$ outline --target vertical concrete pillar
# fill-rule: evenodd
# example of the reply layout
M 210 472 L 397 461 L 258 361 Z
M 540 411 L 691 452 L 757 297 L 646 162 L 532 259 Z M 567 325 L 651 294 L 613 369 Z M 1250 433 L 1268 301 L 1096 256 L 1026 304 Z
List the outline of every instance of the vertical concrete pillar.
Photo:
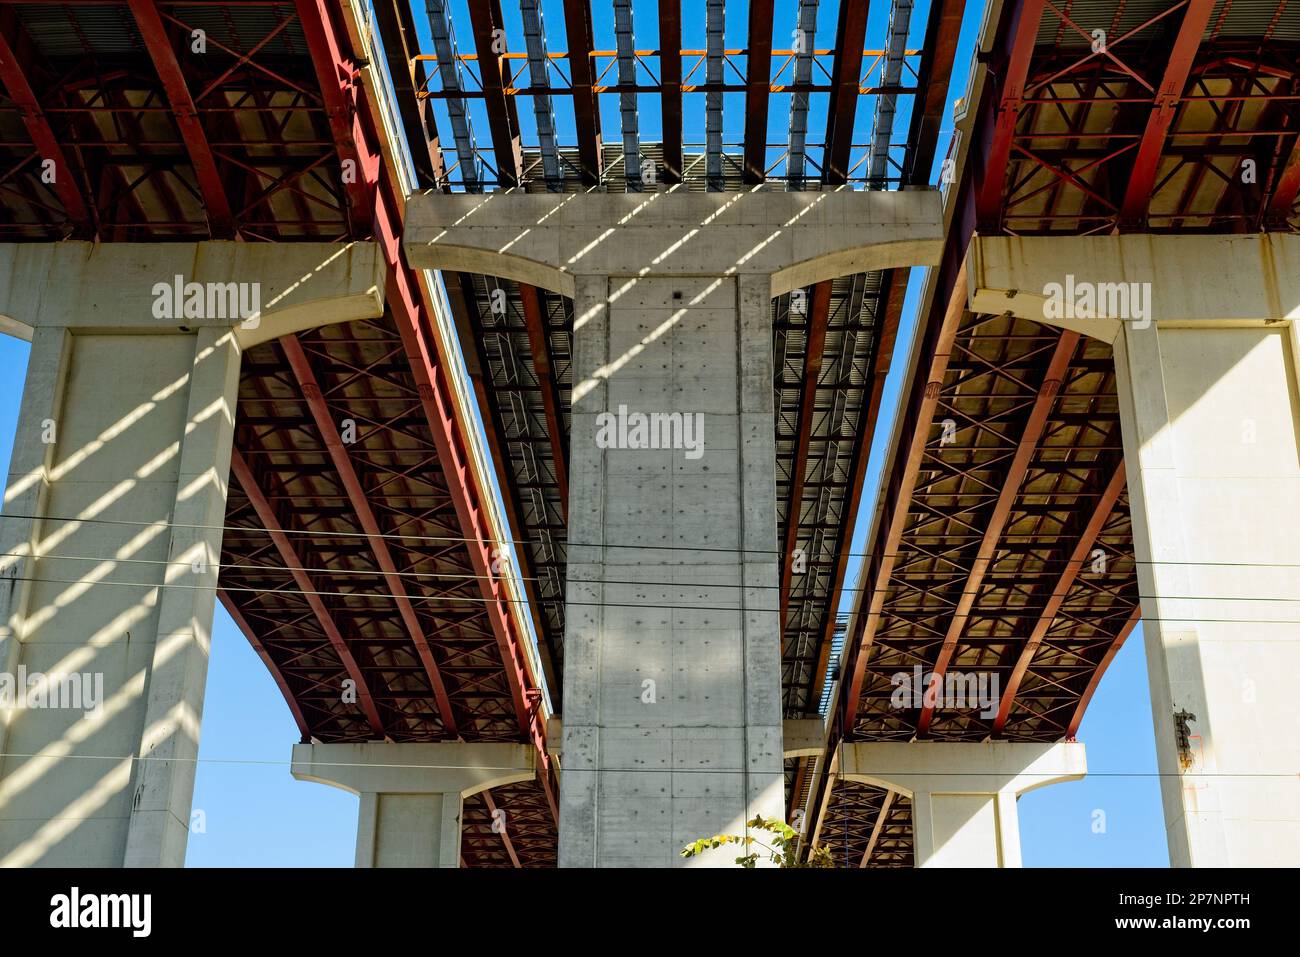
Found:
M 1300 311 L 1300 236 L 1266 233 L 1253 235 L 976 238 L 968 261 L 972 308 L 1065 325 L 1113 344 L 1159 769 L 1171 864 L 1175 866 L 1294 866 L 1300 859 L 1300 703 L 1293 684 L 1300 671 L 1300 511 L 1300 386 L 1297 382 Z M 1066 288 L 1096 295 L 1086 308 L 1061 295 Z
M 189 825 L 243 346 L 312 325 L 378 315 L 382 310 L 382 267 L 371 246 L 212 244 L 64 244 L 0 245 L 0 327 L 30 331 L 32 350 L 0 523 L 0 866 L 181 866 Z
M 979 744 L 923 742 L 848 744 L 840 750 L 838 774 L 843 779 L 885 787 L 912 799 L 914 865 L 918 867 L 1020 867 L 1022 862 L 1016 798 L 1022 793 L 1051 783 L 1081 779 L 1086 772 L 1086 759 L 1082 743 L 1046 744 L 987 742 Z
M 475 744 L 451 743 L 386 743 L 354 744 L 302 744 L 294 746 L 292 772 L 296 779 L 323 783 L 357 794 L 360 799 L 355 865 L 359 868 L 382 867 L 459 868 L 463 798 L 486 789 L 532 778 L 535 773 L 535 751 L 528 745 L 497 743 Z
M 1300 672 L 1300 636 L 1295 601 L 1300 592 L 1300 396 L 1296 376 L 1296 322 L 1218 327 L 1160 325 L 1142 329 L 1127 323 L 1114 346 L 1161 787 L 1172 866 L 1294 866 L 1300 859 L 1300 741 L 1294 732 L 1299 713 L 1294 683 Z
M 0 783 L 0 864 L 87 866 L 183 862 L 208 652 L 241 350 L 231 329 L 203 328 L 190 334 L 116 335 L 46 327 L 36 333 L 6 496 L 0 644 L 12 696 L 44 687 L 51 695 L 37 708 L 30 698 L 4 710 Z
M 783 796 L 770 301 L 768 276 L 712 277 L 579 276 L 575 285 L 575 372 L 570 467 L 571 481 L 560 866 L 669 866 L 681 863 L 680 847 L 704 835 L 741 831 L 752 814 L 781 817 Z M 693 447 L 665 440 L 641 441 L 635 417 L 670 414 Z M 704 863 L 730 864 L 730 858 L 718 854 Z
M 403 248 L 413 265 L 503 276 L 575 296 L 574 343 L 559 863 L 563 866 L 671 866 L 686 863 L 678 853 L 689 842 L 721 832 L 739 833 L 751 816 L 783 817 L 781 667 L 771 302 L 774 295 L 853 273 L 938 261 L 942 236 L 940 203 L 935 192 L 719 193 L 667 192 L 646 194 L 419 196 L 409 204 Z M 731 866 L 735 855 L 720 853 L 690 859 L 691 864 Z M 699 448 L 661 441 L 686 431 Z

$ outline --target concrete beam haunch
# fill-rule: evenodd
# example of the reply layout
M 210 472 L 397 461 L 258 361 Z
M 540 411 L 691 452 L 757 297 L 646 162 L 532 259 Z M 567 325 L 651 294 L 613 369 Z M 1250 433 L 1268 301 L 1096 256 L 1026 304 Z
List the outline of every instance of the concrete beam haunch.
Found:
M 575 296 L 575 276 L 727 276 L 757 272 L 771 277 L 770 297 L 839 276 L 887 268 L 937 264 L 942 248 L 941 199 L 935 190 L 910 191 L 597 194 L 539 194 L 505 193 L 466 195 L 421 194 L 408 202 L 404 248 L 413 266 L 496 275 Z
M 536 772 L 536 750 L 527 745 L 504 743 L 408 743 L 372 742 L 350 744 L 295 744 L 291 772 L 296 779 L 326 784 L 360 795 L 356 857 L 356 867 L 459 867 L 463 798 L 490 788 L 532 779 Z
M 912 799 L 915 867 L 1021 867 L 1021 857 L 1016 800 L 1018 795 L 1049 784 L 1080 779 L 1086 775 L 1086 757 L 1082 743 L 1035 744 L 993 741 L 980 743 L 908 742 L 852 743 L 841 747 L 838 774 L 844 779 L 886 788 Z
M 213 241 L 193 243 L 93 243 L 76 241 L 53 244 L 0 244 L 0 331 L 31 341 L 37 327 L 66 327 L 86 331 L 159 333 L 208 327 L 234 328 L 241 349 L 297 331 L 383 315 L 385 266 L 377 245 L 371 242 L 266 244 Z M 207 309 L 209 289 L 218 295 L 212 302 L 224 306 L 233 283 L 236 301 L 252 307 L 252 315 L 230 315 L 226 308 Z M 203 289 L 203 309 L 185 308 L 197 285 Z

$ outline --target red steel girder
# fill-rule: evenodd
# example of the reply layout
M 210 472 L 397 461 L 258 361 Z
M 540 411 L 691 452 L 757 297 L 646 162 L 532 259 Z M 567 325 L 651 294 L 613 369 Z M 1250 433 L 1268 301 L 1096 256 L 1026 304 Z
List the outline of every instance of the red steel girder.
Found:
M 941 682 L 978 597 L 985 576 L 990 566 L 1037 447 L 1045 429 L 1064 377 L 1080 340 L 1080 334 L 1072 331 L 1062 331 L 1004 480 L 1001 491 L 988 521 L 978 550 L 955 607 L 936 662 L 933 668 L 931 682 Z M 917 727 L 918 738 L 926 736 L 936 707 L 931 695 L 926 695 L 927 704 L 922 708 Z
M 505 52 L 505 32 L 500 0 L 480 0 L 469 5 L 481 83 L 484 93 L 498 176 L 499 185 L 503 188 L 518 186 L 523 183 L 523 165 L 519 122 L 515 97 L 506 97 L 503 91 L 509 74 L 508 62 L 502 56 Z
M 73 176 L 73 167 L 69 165 L 28 78 L 34 53 L 30 40 L 22 29 L 12 10 L 0 11 L 0 80 L 22 115 L 22 121 L 40 157 L 53 163 L 55 176 L 53 186 L 77 235 L 89 235 L 93 229 L 89 210 Z
M 904 172 L 910 185 L 922 185 L 928 183 L 945 109 L 955 52 L 966 0 L 932 0 L 923 48 L 924 52 L 917 84 L 920 91 L 913 107 L 908 138 L 909 147 L 912 152 L 910 168 Z
M 564 0 L 564 13 L 568 46 L 568 56 L 582 183 L 588 186 L 599 185 L 602 173 L 600 117 L 599 105 L 594 88 L 593 64 L 591 56 L 593 49 L 593 32 L 589 0 Z
M 331 11 L 334 5 L 327 0 L 295 0 L 296 9 L 310 49 L 330 128 L 342 169 L 342 186 L 347 203 L 349 221 L 360 235 L 368 232 L 373 212 L 372 195 L 380 164 L 379 155 L 362 155 L 357 146 L 364 142 L 364 132 L 360 124 L 355 76 L 357 68 L 351 57 L 345 58 L 339 39 L 340 34 L 334 27 Z
M 507 819 L 499 819 L 503 822 L 498 826 L 497 807 L 491 796 L 491 788 L 482 791 L 482 796 L 490 817 L 493 822 L 493 829 L 498 831 L 507 854 L 511 861 L 514 868 L 518 869 L 522 867 L 520 860 L 510 837 Z
M 751 0 L 749 7 L 749 46 L 747 54 L 744 145 L 744 183 L 752 185 L 765 181 L 767 135 L 772 45 L 773 13 L 774 0 Z
M 794 562 L 793 553 L 796 547 L 811 433 L 816 412 L 815 405 L 816 391 L 824 356 L 827 326 L 829 317 L 832 282 L 828 280 L 814 285 L 810 299 L 805 334 L 805 350 L 803 374 L 803 387 L 799 410 L 795 453 L 787 508 L 780 590 L 781 602 L 781 622 L 784 629 Z
M 1167 134 L 1178 110 L 1192 65 L 1214 5 L 1214 0 L 1185 0 L 1186 9 L 1171 51 L 1163 77 L 1156 91 L 1153 108 L 1145 126 L 1121 207 L 1120 222 L 1122 227 L 1145 227 L 1145 220 Z
M 393 315 L 460 526 L 498 648 L 521 737 L 533 744 L 538 754 L 538 777 L 554 817 L 558 819 L 551 765 L 540 707 L 540 691 L 532 687 L 514 606 L 495 567 L 497 542 L 492 539 L 478 478 L 468 452 L 470 445 L 455 399 L 455 391 L 425 300 L 418 273 L 407 263 L 402 246 L 402 190 L 384 168 L 376 147 L 382 128 L 364 98 L 358 98 L 351 126 L 356 139 L 338 145 L 340 156 L 357 155 L 362 169 L 371 170 L 377 184 L 368 220 L 373 224 L 375 240 L 387 264 L 386 302 Z M 351 76 L 351 44 L 323 9 L 308 31 L 317 75 Z M 312 0 L 296 0 L 302 6 Z
M 328 408 L 307 356 L 298 338 L 291 334 L 279 340 L 343 487 L 378 564 L 429 680 L 447 736 L 458 738 L 457 723 L 439 667 L 415 610 L 369 500 Z
M 981 227 L 995 231 L 1000 223 L 1003 187 L 1010 159 L 1012 140 L 1021 110 L 1033 49 L 1046 0 L 1025 0 L 1016 12 L 1014 37 L 1007 65 L 1000 87 L 1001 98 L 996 110 L 996 122 L 987 153 L 976 200 L 976 216 Z
M 662 121 L 663 181 L 670 184 L 680 183 L 683 170 L 682 123 L 681 0 L 659 0 L 660 81 L 662 86 L 661 103 Z
M 235 233 L 234 218 L 221 176 L 183 72 L 155 0 L 129 0 L 130 7 L 163 87 L 167 100 L 193 166 L 212 235 L 216 239 L 232 238 Z
M 561 403 L 551 359 L 551 351 L 539 293 L 536 287 L 520 282 L 518 286 L 533 362 L 534 371 L 541 393 L 552 450 L 553 466 L 566 522 L 568 497 L 567 470 L 561 416 Z
M 844 736 L 852 736 L 865 678 L 870 649 L 881 620 L 889 582 L 899 550 L 922 460 L 925 456 L 929 434 L 959 323 L 965 311 L 967 292 L 964 259 L 956 275 L 943 320 L 921 402 L 919 406 L 898 489 L 887 504 L 888 514 L 885 538 L 875 576 L 863 576 L 865 582 L 869 579 L 870 598 L 865 617 L 857 625 L 858 635 L 846 644 L 844 660 L 853 662 L 853 669 L 847 684 L 847 695 L 841 729 Z
M 231 471 L 273 542 L 286 568 L 290 573 L 350 678 L 355 682 L 358 700 L 376 738 L 383 739 L 386 735 L 379 714 L 364 676 L 348 644 L 322 600 L 316 585 L 304 569 L 305 565 L 266 495 L 259 486 L 253 473 L 238 449 L 232 452 Z
M 845 1 L 840 3 L 839 22 L 836 37 L 837 46 L 834 57 L 832 87 L 828 104 L 823 175 L 827 184 L 840 185 L 847 183 L 860 82 L 866 26 L 869 8 L 868 0 Z
M 869 838 L 859 863 L 859 868 L 866 868 L 869 864 L 871 855 L 879 840 L 897 792 L 888 789 L 883 799 Z
M 1293 137 L 1291 149 L 1282 164 L 1280 174 L 1275 182 L 1266 217 L 1266 223 L 1277 228 L 1284 228 L 1292 215 L 1297 198 L 1300 193 L 1300 132 Z
M 399 113 L 421 188 L 436 188 L 442 186 L 446 179 L 445 162 L 433 112 L 428 99 L 416 96 L 416 91 L 427 89 L 427 79 L 423 62 L 415 59 L 419 44 L 410 0 L 374 0 L 375 20 L 381 35 Z
M 1006 724 L 1020 685 L 1041 643 L 1089 555 L 1109 516 L 1125 487 L 1127 477 L 1122 459 L 1098 499 L 1091 516 L 1051 593 L 1008 679 L 991 733 L 993 737 L 999 737 Z

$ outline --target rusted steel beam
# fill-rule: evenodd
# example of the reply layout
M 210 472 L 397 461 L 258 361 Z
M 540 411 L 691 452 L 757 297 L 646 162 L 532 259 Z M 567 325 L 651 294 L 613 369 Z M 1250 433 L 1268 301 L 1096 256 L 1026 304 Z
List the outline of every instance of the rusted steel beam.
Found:
M 129 4 L 150 57 L 157 72 L 173 116 L 191 161 L 213 238 L 228 239 L 235 235 L 234 217 L 221 175 L 183 72 L 168 34 L 161 14 L 154 0 L 129 0 Z
M 1024 0 L 1016 14 L 1013 40 L 1006 68 L 999 86 L 1000 100 L 996 108 L 996 119 L 985 160 L 976 198 L 977 219 L 982 229 L 997 232 L 1001 222 L 1003 193 L 1015 129 L 1022 109 L 1026 80 L 1046 0 Z
M 504 89 L 510 76 L 508 62 L 501 57 L 505 50 L 505 32 L 500 0 L 480 0 L 469 5 L 481 82 L 484 93 L 500 187 L 507 188 L 521 185 L 523 181 L 523 164 L 519 122 L 515 98 L 505 96 Z
M 868 867 L 871 855 L 881 835 L 894 799 L 896 795 L 894 791 L 887 790 L 867 844 L 859 864 L 859 868 Z
M 947 104 L 947 94 L 966 0 L 932 0 L 923 47 L 923 54 L 917 86 L 920 92 L 916 98 L 909 126 L 908 143 L 911 154 L 909 168 L 904 171 L 908 185 L 921 185 L 928 183 Z
M 863 57 L 863 46 L 869 9 L 868 0 L 840 3 L 840 10 L 832 75 L 832 89 L 828 106 L 823 175 L 825 182 L 832 185 L 847 184 Z
M 1121 459 L 1098 499 L 1092 513 L 1046 603 L 1008 679 L 991 733 L 997 738 L 1005 727 L 1018 690 L 1038 648 L 1054 620 L 1069 591 L 1086 562 L 1096 540 L 1126 485 L 1125 465 Z
M 766 173 L 766 154 L 772 45 L 773 15 L 774 0 L 751 0 L 749 7 L 749 45 L 747 53 L 744 146 L 744 167 L 743 182 L 753 185 L 764 182 Z
M 881 620 L 883 607 L 918 476 L 920 464 L 924 456 L 947 365 L 959 323 L 965 311 L 967 294 L 964 260 L 956 275 L 945 313 L 916 417 L 897 489 L 886 501 L 885 537 L 879 553 L 875 574 L 862 576 L 870 589 L 864 614 L 860 609 L 853 624 L 857 632 L 856 638 L 851 632 L 845 648 L 845 660 L 853 663 L 852 673 L 848 679 L 843 717 L 840 728 L 841 734 L 851 737 L 861 696 L 870 649 Z
M 452 739 L 459 736 L 456 718 L 438 665 L 387 543 L 368 498 L 326 403 L 309 361 L 296 335 L 290 334 L 279 340 L 347 497 L 365 535 L 367 544 L 374 555 L 430 683 L 446 734 Z
M 1013 507 L 1058 396 L 1060 387 L 1079 342 L 1081 334 L 1063 330 L 1058 341 L 1004 480 L 1001 491 L 988 521 L 977 553 L 957 601 L 936 662 L 932 671 L 932 682 L 941 682 L 977 599 L 985 575 L 992 562 Z M 930 695 L 926 695 L 927 701 L 918 720 L 917 735 L 922 738 L 927 734 L 936 706 Z
M 386 733 L 364 675 L 335 621 L 318 594 L 320 590 L 304 569 L 305 565 L 276 513 L 241 453 L 236 449 L 232 454 L 231 471 L 253 508 L 310 608 L 348 675 L 355 682 L 358 701 L 376 738 L 383 739 Z
M 600 184 L 602 171 L 600 116 L 598 100 L 594 90 L 595 82 L 592 58 L 593 36 L 589 0 L 564 0 L 564 11 L 568 48 L 568 57 L 582 180 L 584 185 L 592 186 Z
M 514 868 L 521 868 L 522 866 L 509 835 L 508 819 L 503 819 L 503 823 L 498 832 L 506 852 L 511 861 Z M 490 789 L 481 792 L 494 830 L 496 830 L 496 817 L 497 807 L 491 796 Z
M 659 0 L 660 81 L 662 86 L 661 101 L 662 123 L 663 181 L 670 184 L 680 183 L 683 170 L 682 121 L 681 7 L 680 0 Z
M 419 185 L 425 189 L 443 187 L 446 180 L 446 167 L 435 118 L 428 99 L 416 95 L 427 88 L 426 69 L 423 62 L 415 58 L 420 46 L 409 0 L 374 0 L 375 21 L 380 33 L 402 125 L 416 170 Z
M 1161 81 L 1156 91 L 1153 107 L 1143 132 L 1121 206 L 1120 227 L 1144 227 L 1167 134 L 1178 111 L 1194 58 L 1215 4 L 1213 0 L 1186 0 L 1186 8 Z
M 54 174 L 53 187 L 77 236 L 91 235 L 94 228 L 89 210 L 57 137 L 50 125 L 29 79 L 36 55 L 34 46 L 12 10 L 0 11 L 0 80 L 22 115 L 22 121 L 41 159 L 53 164 Z
M 359 100 L 355 78 L 357 67 L 351 55 L 350 44 L 346 47 L 348 55 L 344 54 L 346 37 L 333 23 L 330 0 L 295 0 L 295 7 L 311 53 L 332 136 L 341 164 L 341 185 L 347 207 L 347 217 L 354 233 L 365 236 L 370 231 L 373 213 L 373 192 L 381 160 L 378 155 L 363 155 L 357 147 L 366 137 L 360 123 Z

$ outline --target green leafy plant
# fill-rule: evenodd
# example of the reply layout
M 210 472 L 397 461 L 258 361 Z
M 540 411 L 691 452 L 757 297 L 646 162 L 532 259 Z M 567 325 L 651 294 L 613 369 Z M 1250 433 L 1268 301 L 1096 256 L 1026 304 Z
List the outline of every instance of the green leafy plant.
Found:
M 706 851 L 732 844 L 747 851 L 735 859 L 735 863 L 746 868 L 754 868 L 763 856 L 781 868 L 831 868 L 835 866 L 828 849 L 823 846 L 814 847 L 806 862 L 797 859 L 798 832 L 783 821 L 756 816 L 745 824 L 750 831 L 762 831 L 772 835 L 769 843 L 751 834 L 739 835 L 721 834 L 698 840 L 685 846 L 680 853 L 683 858 L 697 857 Z

